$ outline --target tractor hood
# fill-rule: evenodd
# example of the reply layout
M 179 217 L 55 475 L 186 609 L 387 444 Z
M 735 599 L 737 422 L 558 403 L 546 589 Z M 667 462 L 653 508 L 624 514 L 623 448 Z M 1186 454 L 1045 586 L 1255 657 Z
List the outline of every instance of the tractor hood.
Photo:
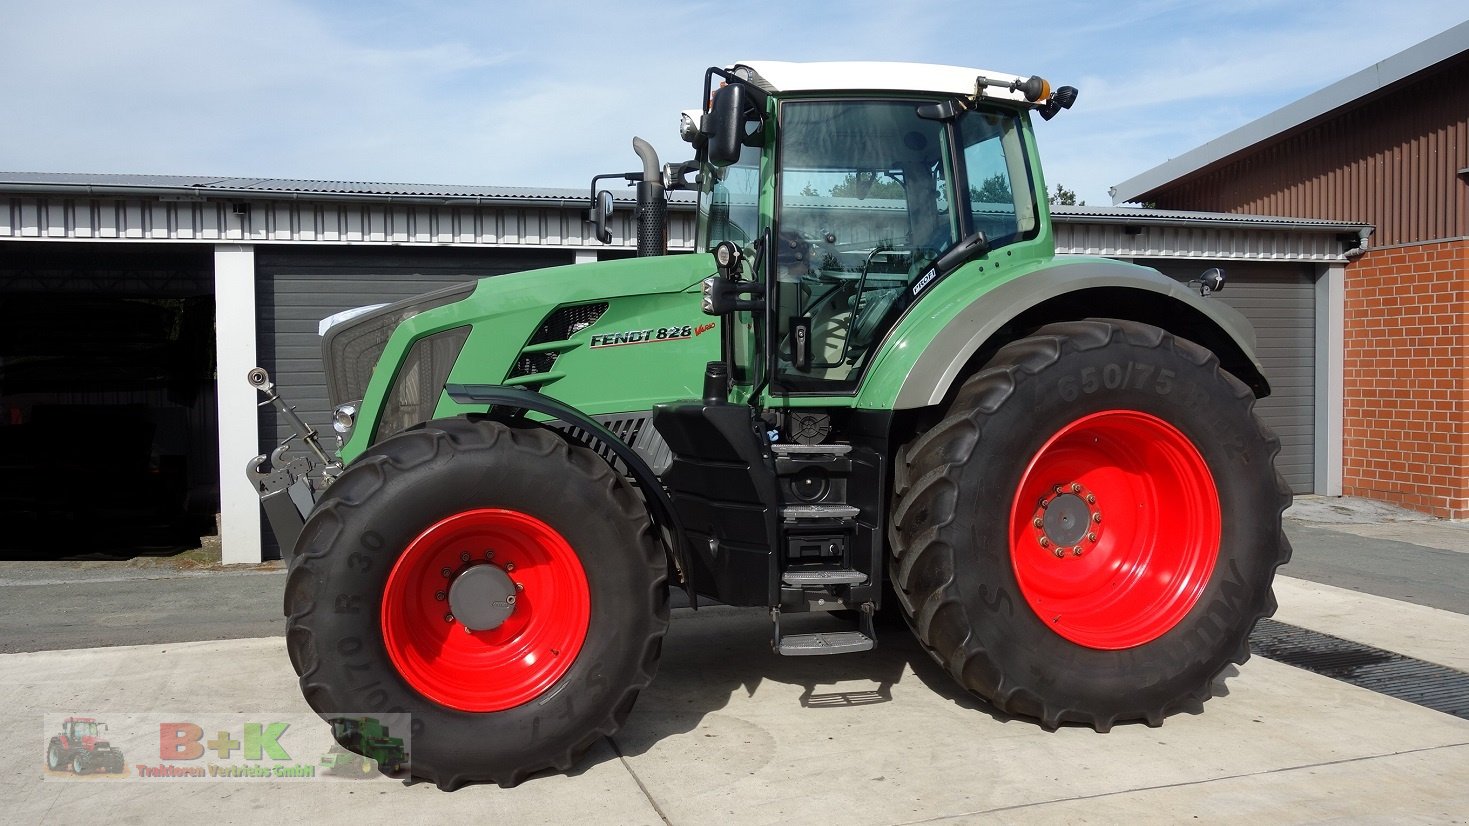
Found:
M 704 363 L 719 357 L 719 335 L 709 335 L 717 323 L 700 312 L 700 283 L 716 269 L 710 255 L 696 254 L 634 259 L 550 268 L 489 278 L 384 307 L 332 327 L 323 341 L 327 378 L 334 405 L 352 405 L 356 410 L 340 457 L 349 462 L 369 444 L 429 419 L 485 410 L 456 403 L 443 393 L 445 384 L 503 384 L 537 390 L 593 415 L 648 410 L 658 402 L 699 396 Z

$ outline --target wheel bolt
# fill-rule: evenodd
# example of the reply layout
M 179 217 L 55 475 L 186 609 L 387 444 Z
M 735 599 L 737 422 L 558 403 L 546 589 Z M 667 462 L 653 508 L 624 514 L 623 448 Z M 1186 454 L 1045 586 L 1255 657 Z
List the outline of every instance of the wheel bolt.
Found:
M 1096 496 L 1093 494 L 1087 494 L 1086 501 L 1090 504 L 1095 504 L 1096 500 Z
M 511 572 L 515 570 L 515 565 L 511 562 L 506 562 L 503 569 L 507 572 Z
M 436 601 L 445 601 L 447 594 L 443 591 L 437 591 L 435 594 Z
M 452 613 L 444 613 L 444 621 L 448 623 L 452 623 L 454 621 L 454 617 Z
M 1038 540 L 1041 547 L 1049 547 L 1050 543 L 1046 537 L 1042 537 Z
M 1088 540 L 1094 543 L 1097 541 L 1097 534 L 1093 532 L 1087 534 Z
M 1083 488 L 1079 483 L 1072 483 L 1071 487 L 1072 493 L 1080 493 Z
M 1053 486 L 1053 492 L 1057 494 L 1061 493 L 1063 489 L 1062 485 L 1058 484 Z
M 1100 523 L 1102 520 L 1102 515 L 1099 513 L 1093 513 L 1092 518 L 1093 523 Z
M 1034 518 L 1033 523 L 1034 527 L 1038 528 L 1042 528 L 1044 524 L 1042 518 Z
M 1042 498 L 1039 503 L 1039 507 L 1044 510 L 1048 508 L 1049 504 L 1049 500 Z
M 516 582 L 515 585 L 517 591 L 523 591 L 525 587 L 523 583 Z
M 492 560 L 494 556 L 494 552 L 487 550 L 485 553 L 486 560 Z
M 1058 558 L 1064 557 L 1065 553 L 1065 549 L 1058 546 L 1054 551 L 1054 555 Z
M 446 578 L 450 577 L 452 575 L 452 571 L 449 567 L 445 567 L 441 569 L 441 575 Z
M 463 552 L 460 557 L 462 562 L 468 562 L 471 558 L 469 552 Z
M 1073 548 L 1073 554 L 1076 556 L 1080 556 L 1083 554 L 1083 550 L 1082 546 L 1078 545 Z

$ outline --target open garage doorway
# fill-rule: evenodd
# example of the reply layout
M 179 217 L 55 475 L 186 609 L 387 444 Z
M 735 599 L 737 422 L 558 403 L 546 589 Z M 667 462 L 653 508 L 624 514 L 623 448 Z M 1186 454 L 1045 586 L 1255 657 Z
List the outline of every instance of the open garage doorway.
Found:
M 214 305 L 211 249 L 201 245 L 34 242 L 0 242 L 0 527 L 0 558 L 107 557 L 164 554 L 199 546 L 200 536 L 212 533 L 219 506 L 216 409 L 214 385 Z

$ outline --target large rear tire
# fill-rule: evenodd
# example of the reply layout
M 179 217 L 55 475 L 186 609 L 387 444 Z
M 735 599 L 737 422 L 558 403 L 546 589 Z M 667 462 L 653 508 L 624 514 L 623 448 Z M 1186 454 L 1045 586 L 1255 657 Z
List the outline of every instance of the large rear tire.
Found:
M 1090 320 L 1050 325 L 1006 347 L 962 386 L 943 420 L 902 449 L 896 464 L 890 566 L 900 603 L 922 645 L 964 686 L 1007 713 L 1035 718 L 1048 728 L 1075 721 L 1105 731 L 1118 721 L 1141 720 L 1157 725 L 1173 710 L 1209 698 L 1213 681 L 1227 665 L 1248 659 L 1248 636 L 1259 618 L 1273 614 L 1272 574 L 1291 554 L 1280 523 L 1291 492 L 1272 466 L 1279 442 L 1253 414 L 1254 396 L 1205 349 L 1151 326 L 1126 321 Z
M 591 743 L 616 731 L 653 675 L 668 622 L 666 558 L 655 543 L 645 509 L 627 483 L 593 452 L 540 427 L 518 428 L 487 420 L 439 420 L 384 441 L 360 458 L 329 488 L 302 530 L 286 585 L 287 646 L 308 704 L 324 716 L 371 713 L 411 715 L 408 770 L 449 790 L 473 781 L 511 786 L 541 768 L 567 769 Z

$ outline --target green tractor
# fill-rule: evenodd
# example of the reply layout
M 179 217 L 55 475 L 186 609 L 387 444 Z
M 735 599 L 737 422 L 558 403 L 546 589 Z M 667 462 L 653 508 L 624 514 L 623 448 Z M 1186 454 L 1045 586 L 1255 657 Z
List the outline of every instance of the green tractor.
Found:
M 278 451 L 253 467 L 274 529 L 292 556 L 285 600 L 290 655 L 312 707 L 412 714 L 413 774 L 449 790 L 472 781 L 512 785 L 538 769 L 567 769 L 591 743 L 616 731 L 654 674 L 669 619 L 670 592 L 769 611 L 778 655 L 835 655 L 873 648 L 875 612 L 900 614 L 924 649 L 968 691 L 1045 727 L 1148 722 L 1208 698 L 1214 678 L 1246 657 L 1254 623 L 1273 611 L 1272 574 L 1290 556 L 1279 518 L 1290 492 L 1272 466 L 1279 443 L 1252 410 L 1269 391 L 1246 320 L 1208 294 L 1224 286 L 1216 269 L 1189 285 L 1114 259 L 1057 257 L 1030 113 L 1049 119 L 1073 103 L 1077 90 L 1033 78 L 939 65 L 752 63 L 706 72 L 702 110 L 684 114 L 682 131 L 696 158 L 662 168 L 649 145 L 635 139 L 643 171 L 594 179 L 590 221 L 605 242 L 612 199 L 596 181 L 623 177 L 637 185 L 639 258 L 495 277 L 365 312 L 326 331 L 323 352 L 341 448 L 332 459 L 257 369 L 249 379 L 293 421 L 315 458 Z M 698 254 L 665 255 L 667 192 L 697 191 Z M 791 614 L 827 611 L 848 630 L 791 634 Z

